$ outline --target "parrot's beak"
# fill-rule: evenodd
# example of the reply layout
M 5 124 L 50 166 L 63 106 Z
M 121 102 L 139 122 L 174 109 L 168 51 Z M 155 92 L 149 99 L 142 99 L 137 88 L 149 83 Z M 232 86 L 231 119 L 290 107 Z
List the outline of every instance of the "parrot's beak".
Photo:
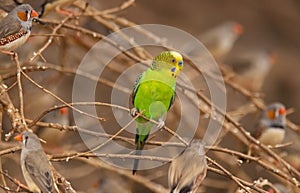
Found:
M 182 70 L 184 68 L 181 66 L 177 66 L 175 71 L 174 74 L 176 78 Z
M 22 142 L 22 134 L 18 134 L 18 135 L 13 138 L 16 140 Z

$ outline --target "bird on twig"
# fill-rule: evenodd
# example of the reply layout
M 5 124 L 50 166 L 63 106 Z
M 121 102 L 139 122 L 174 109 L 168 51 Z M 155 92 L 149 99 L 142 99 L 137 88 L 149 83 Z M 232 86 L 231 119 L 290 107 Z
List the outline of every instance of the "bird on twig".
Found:
M 182 56 L 178 52 L 172 51 L 164 51 L 155 57 L 150 67 L 145 71 L 141 74 L 137 80 L 132 93 L 130 97 L 131 99 L 130 103 L 131 113 L 134 117 L 137 111 L 143 113 L 147 118 L 156 120 L 160 123 L 156 127 L 161 128 L 164 126 L 164 121 L 167 112 L 170 108 L 174 101 L 175 97 L 176 80 L 183 67 L 183 60 Z M 147 121 L 141 117 L 136 118 L 137 129 L 135 141 L 136 147 L 136 155 L 141 155 L 141 152 L 150 133 L 151 129 L 156 125 L 149 121 Z M 138 167 L 138 159 L 134 159 L 133 175 L 135 173 Z
M 169 168 L 169 174 L 168 176 L 169 186 L 171 190 L 170 193 L 195 193 L 202 182 L 206 176 L 207 170 L 207 162 L 205 156 L 205 149 L 204 145 L 201 141 L 197 140 L 193 140 L 189 146 L 187 147 L 185 151 L 173 160 Z
M 30 132 L 23 132 L 16 136 L 15 140 L 22 142 L 21 161 L 21 167 L 23 174 L 25 180 L 30 190 L 35 193 L 39 193 L 43 192 L 52 193 L 54 190 L 53 179 L 53 175 L 50 164 L 46 155 L 41 145 L 40 140 L 34 133 Z
M 24 44 L 29 37 L 31 32 L 33 18 L 34 18 L 38 17 L 38 13 L 28 4 L 23 4 L 16 7 L 10 12 L 9 12 L 7 16 L 0 21 L 0 50 L 5 51 L 13 51 L 19 47 Z

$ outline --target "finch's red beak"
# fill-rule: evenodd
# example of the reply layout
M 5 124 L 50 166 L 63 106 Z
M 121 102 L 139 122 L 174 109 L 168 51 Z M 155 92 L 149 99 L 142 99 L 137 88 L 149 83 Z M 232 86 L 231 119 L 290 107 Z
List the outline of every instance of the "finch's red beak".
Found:
M 22 142 L 22 134 L 18 134 L 18 135 L 13 138 L 16 140 Z
M 34 10 L 33 9 L 30 16 L 31 18 L 38 17 L 38 13 Z

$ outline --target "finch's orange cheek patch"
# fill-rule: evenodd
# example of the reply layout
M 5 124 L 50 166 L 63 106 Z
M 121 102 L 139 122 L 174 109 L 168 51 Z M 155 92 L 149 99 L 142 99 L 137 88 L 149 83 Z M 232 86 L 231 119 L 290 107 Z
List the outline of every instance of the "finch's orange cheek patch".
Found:
M 27 21 L 27 18 L 26 13 L 22 12 L 17 12 L 17 14 L 20 20 L 21 19 L 23 21 Z

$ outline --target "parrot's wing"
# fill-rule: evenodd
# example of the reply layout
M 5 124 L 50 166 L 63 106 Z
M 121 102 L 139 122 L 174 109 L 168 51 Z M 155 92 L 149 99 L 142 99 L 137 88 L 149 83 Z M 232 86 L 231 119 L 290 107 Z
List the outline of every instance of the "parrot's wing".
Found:
M 135 108 L 134 107 L 134 90 L 133 90 L 130 95 L 129 98 L 129 109 Z
M 175 100 L 176 94 L 176 90 L 175 89 L 177 88 L 174 88 L 174 93 L 172 97 L 171 98 L 170 104 L 168 110 L 170 109 L 173 104 Z
M 43 152 L 40 152 L 42 150 L 36 151 L 35 156 L 27 156 L 25 159 L 25 167 L 34 183 L 39 187 L 41 191 L 46 193 L 53 192 L 53 186 L 51 169 L 47 158 Z
M 134 102 L 135 96 L 139 87 L 141 78 L 142 78 L 144 73 L 140 74 L 136 81 L 132 92 L 129 98 L 130 102 L 129 103 L 129 107 L 131 110 L 134 106 Z

